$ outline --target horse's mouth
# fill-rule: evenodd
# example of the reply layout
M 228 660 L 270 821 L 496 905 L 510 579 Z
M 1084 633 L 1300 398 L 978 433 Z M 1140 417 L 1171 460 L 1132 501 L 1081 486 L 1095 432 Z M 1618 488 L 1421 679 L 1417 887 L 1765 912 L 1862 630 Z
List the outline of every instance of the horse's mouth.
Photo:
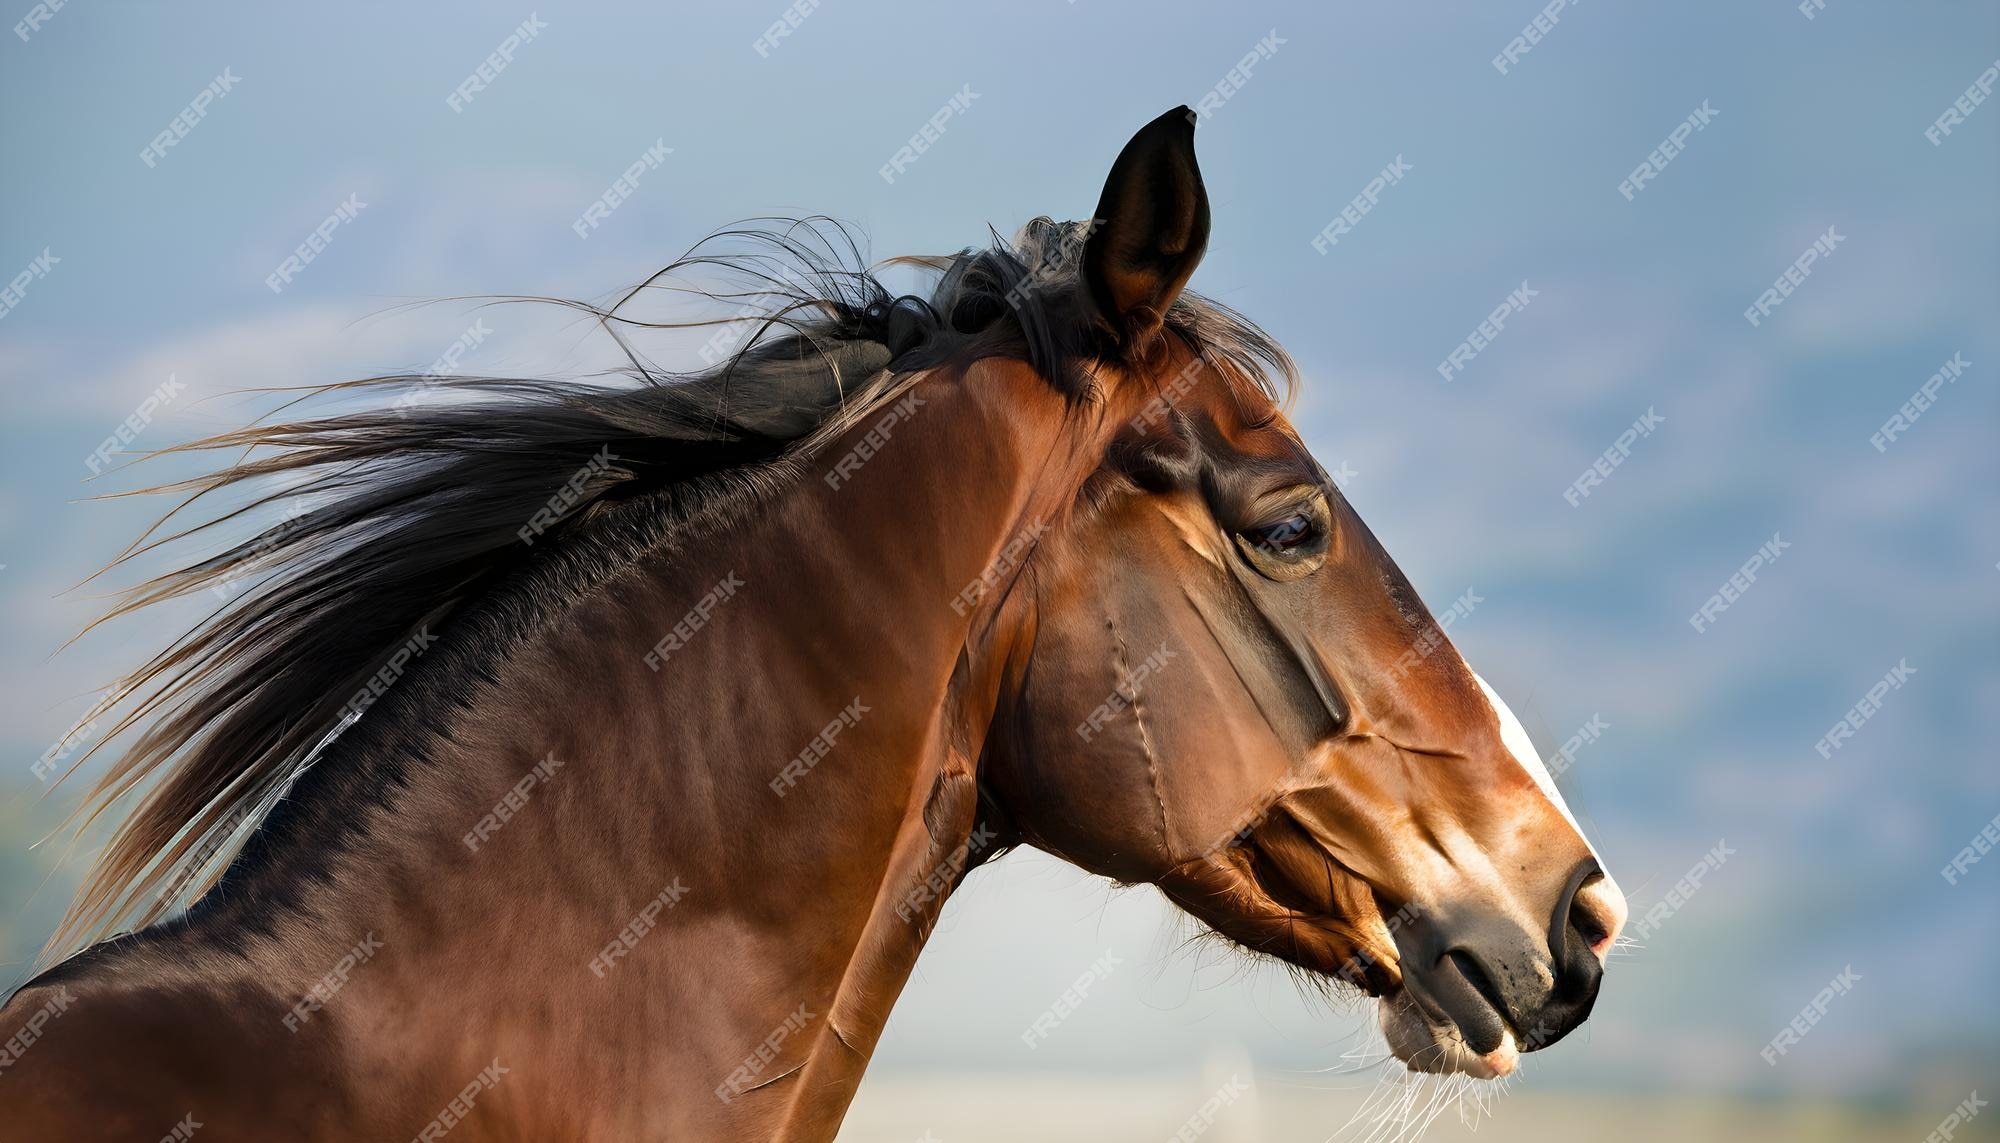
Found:
M 1434 1013 L 1409 983 L 1379 997 L 1378 1023 L 1392 1054 L 1413 1072 L 1468 1075 L 1480 1079 L 1497 1079 L 1513 1073 L 1519 1065 L 1520 1043 L 1510 1023 L 1496 1010 L 1489 1009 L 1490 1020 L 1499 1028 L 1490 1051 L 1478 1052 L 1457 1020 L 1440 1012 Z M 1478 1033 L 1485 1033 L 1485 1021 L 1480 1019 Z
M 1392 1054 L 1412 1071 L 1497 1079 L 1515 1072 L 1524 1045 L 1479 969 L 1466 958 L 1449 957 L 1416 980 L 1403 962 L 1393 936 L 1402 915 L 1384 912 L 1363 880 L 1323 858 L 1326 878 L 1295 876 L 1296 860 L 1275 859 L 1267 835 L 1180 865 L 1159 883 L 1170 899 L 1218 932 L 1244 946 L 1349 985 L 1377 998 L 1379 1025 Z

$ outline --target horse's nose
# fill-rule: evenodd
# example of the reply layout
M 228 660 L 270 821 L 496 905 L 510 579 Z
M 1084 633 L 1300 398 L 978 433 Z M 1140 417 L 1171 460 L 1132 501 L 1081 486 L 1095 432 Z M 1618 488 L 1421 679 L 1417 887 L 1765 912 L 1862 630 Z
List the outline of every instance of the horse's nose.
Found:
M 1426 1014 L 1454 1024 L 1464 1047 L 1496 1075 L 1511 1073 L 1519 1053 L 1538 1050 L 1554 1043 L 1586 1020 L 1592 1011 L 1603 975 L 1603 961 L 1626 917 L 1625 900 L 1592 858 L 1584 858 L 1555 888 L 1552 911 L 1545 926 L 1528 927 L 1518 911 L 1496 908 L 1490 903 L 1435 907 L 1394 933 L 1405 967 L 1404 982 Z
M 1556 902 L 1548 933 L 1548 959 L 1543 967 L 1525 972 L 1506 958 L 1489 958 L 1476 948 L 1454 949 L 1448 956 L 1457 972 L 1513 1025 L 1518 1051 L 1531 1052 L 1555 1043 L 1588 1018 L 1598 994 L 1603 973 L 1604 957 L 1624 920 L 1625 906 L 1622 896 L 1593 860 L 1586 860 L 1573 872 Z

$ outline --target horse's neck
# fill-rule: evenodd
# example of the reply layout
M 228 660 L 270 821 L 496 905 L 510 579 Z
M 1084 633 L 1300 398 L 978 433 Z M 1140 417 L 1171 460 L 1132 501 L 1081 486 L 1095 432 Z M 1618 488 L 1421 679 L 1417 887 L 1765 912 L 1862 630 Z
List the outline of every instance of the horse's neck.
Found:
M 516 650 L 453 727 L 451 754 L 423 767 L 311 913 L 322 947 L 371 933 L 382 949 L 352 972 L 357 1043 L 409 1045 L 408 1028 L 436 1027 L 455 1068 L 513 1054 L 587 1085 L 643 1058 L 646 1098 L 685 1126 L 799 1138 L 827 1137 L 845 1107 L 956 872 L 979 860 L 973 765 L 994 706 L 998 663 L 971 632 L 991 603 L 982 587 L 1011 573 L 1021 540 L 1066 497 L 1047 488 L 1057 399 L 1001 369 L 997 378 L 926 382 L 904 426 L 834 487 L 822 478 L 880 419 L 869 417 L 752 521 L 612 580 Z

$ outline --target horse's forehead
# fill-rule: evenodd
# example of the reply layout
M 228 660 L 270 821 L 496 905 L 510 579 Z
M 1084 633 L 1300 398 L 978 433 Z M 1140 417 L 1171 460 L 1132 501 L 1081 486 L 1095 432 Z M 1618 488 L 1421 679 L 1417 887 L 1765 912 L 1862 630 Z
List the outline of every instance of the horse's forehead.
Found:
M 1141 432 L 1177 432 L 1187 422 L 1196 435 L 1247 456 L 1278 458 L 1309 454 L 1303 440 L 1277 403 L 1249 382 L 1234 382 L 1222 367 L 1194 352 L 1175 356 L 1133 385 L 1131 427 Z M 1169 408 L 1182 415 L 1178 418 L 1166 415 Z

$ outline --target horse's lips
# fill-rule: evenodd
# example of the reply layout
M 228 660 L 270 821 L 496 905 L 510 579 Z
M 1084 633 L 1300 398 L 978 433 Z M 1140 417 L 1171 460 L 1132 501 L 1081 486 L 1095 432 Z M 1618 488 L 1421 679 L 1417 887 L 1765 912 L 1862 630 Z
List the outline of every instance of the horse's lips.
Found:
M 1393 981 L 1377 997 L 1382 1006 L 1383 1029 L 1395 1054 L 1414 1070 L 1456 1072 L 1488 1080 L 1513 1073 L 1519 1062 L 1518 1038 L 1506 1018 L 1462 970 L 1452 955 L 1443 956 L 1427 970 L 1393 955 L 1372 954 L 1365 948 L 1357 949 L 1346 964 L 1399 965 Z M 1330 912 L 1333 902 L 1315 894 L 1310 880 L 1294 876 L 1296 861 L 1288 862 L 1282 834 L 1272 836 L 1282 825 L 1296 821 L 1296 815 L 1281 816 L 1267 812 L 1266 827 L 1252 838 L 1246 848 L 1265 859 L 1244 863 L 1239 874 L 1275 905 L 1311 912 Z M 1348 982 L 1372 992 L 1364 979 L 1339 971 Z M 1323 848 L 1313 849 L 1314 856 L 1326 861 Z M 1296 840 L 1311 840 L 1311 833 L 1302 833 Z
M 1517 1069 L 1520 1055 L 1512 1029 L 1503 1022 L 1496 1047 L 1480 1054 L 1467 1045 L 1461 1027 L 1418 987 L 1412 987 L 1406 978 L 1405 983 L 1379 998 L 1379 1026 L 1394 1055 L 1414 1072 L 1449 1074 L 1456 1073 L 1487 1080 L 1505 1077 Z
M 1458 1030 L 1469 1049 L 1481 1056 L 1498 1051 L 1507 1037 L 1509 1030 L 1505 1017 L 1461 970 L 1456 956 L 1448 955 L 1439 960 L 1430 972 L 1423 973 L 1419 992 L 1428 991 L 1435 1005 Z

